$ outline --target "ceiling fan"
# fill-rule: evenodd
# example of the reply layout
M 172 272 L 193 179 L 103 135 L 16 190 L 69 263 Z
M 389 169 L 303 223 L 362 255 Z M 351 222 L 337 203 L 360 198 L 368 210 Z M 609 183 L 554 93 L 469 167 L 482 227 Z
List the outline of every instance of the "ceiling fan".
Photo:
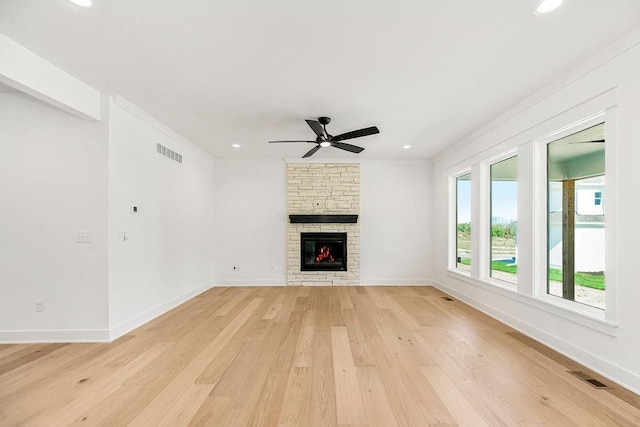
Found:
M 569 143 L 571 144 L 577 144 L 594 143 L 605 143 L 605 140 L 603 139 L 599 139 L 597 140 L 579 141 L 573 141 Z
M 269 141 L 269 143 L 297 143 L 301 142 L 308 143 L 313 143 L 317 145 L 303 155 L 302 158 L 306 158 L 311 156 L 317 152 L 320 148 L 329 147 L 333 147 L 355 153 L 360 153 L 365 148 L 342 142 L 342 141 L 380 133 L 379 129 L 374 126 L 348 132 L 335 136 L 330 135 L 326 130 L 326 126 L 332 120 L 328 117 L 319 117 L 318 120 L 306 120 L 307 123 L 317 136 L 315 140 Z

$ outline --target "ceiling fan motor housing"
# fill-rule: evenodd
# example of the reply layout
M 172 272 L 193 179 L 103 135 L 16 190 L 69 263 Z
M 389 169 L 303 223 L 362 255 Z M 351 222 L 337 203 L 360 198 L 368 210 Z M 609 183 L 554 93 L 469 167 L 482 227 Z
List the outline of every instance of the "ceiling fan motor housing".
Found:
M 329 117 L 325 117 L 323 116 L 318 118 L 318 122 L 324 126 L 325 126 L 331 122 L 331 119 Z

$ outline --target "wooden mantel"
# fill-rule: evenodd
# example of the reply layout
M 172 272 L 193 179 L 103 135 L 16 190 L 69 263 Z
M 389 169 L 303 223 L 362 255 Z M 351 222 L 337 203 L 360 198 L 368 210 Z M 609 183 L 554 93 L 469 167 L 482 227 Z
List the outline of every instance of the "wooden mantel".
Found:
M 294 224 L 295 223 L 357 223 L 358 218 L 358 214 L 290 214 L 289 217 L 290 223 Z

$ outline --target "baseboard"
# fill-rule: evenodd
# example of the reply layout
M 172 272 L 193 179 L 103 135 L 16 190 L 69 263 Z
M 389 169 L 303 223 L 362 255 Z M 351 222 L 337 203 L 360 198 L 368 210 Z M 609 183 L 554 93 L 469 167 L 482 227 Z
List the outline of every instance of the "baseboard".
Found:
M 531 324 L 523 321 L 475 299 L 467 296 L 440 282 L 433 280 L 433 286 L 505 324 L 552 349 L 626 388 L 640 395 L 640 376 L 624 368 L 610 362 L 592 353 Z
M 44 343 L 60 343 L 83 342 L 109 342 L 109 331 L 106 329 L 88 329 L 86 330 L 27 330 L 5 331 L 0 331 L 0 344 L 21 344 Z
M 215 282 L 214 287 L 280 287 L 287 286 L 286 284 L 280 281 L 258 280 L 223 280 Z M 352 286 L 431 286 L 432 280 L 409 280 L 399 279 L 397 280 L 387 280 L 379 281 L 381 280 L 368 281 L 355 285 L 349 285 Z
M 109 330 L 109 337 L 108 341 L 112 341 L 147 323 L 165 313 L 213 287 L 213 282 L 211 282 L 206 284 L 185 293 L 169 301 L 137 315 L 114 327 Z
M 432 280 L 420 279 L 422 280 L 416 280 L 398 279 L 396 280 L 361 280 L 361 284 L 358 286 L 431 286 Z
M 221 280 L 215 282 L 214 287 L 281 287 L 286 286 L 286 283 L 280 280 Z

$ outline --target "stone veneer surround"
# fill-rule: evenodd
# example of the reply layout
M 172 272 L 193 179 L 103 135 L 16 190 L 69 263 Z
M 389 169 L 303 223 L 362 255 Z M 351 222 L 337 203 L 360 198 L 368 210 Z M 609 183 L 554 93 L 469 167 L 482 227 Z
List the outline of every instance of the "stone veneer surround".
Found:
M 360 230 L 359 223 L 329 223 L 293 224 L 289 223 L 287 241 L 287 286 L 318 286 L 351 285 L 360 283 Z M 360 214 L 360 164 L 326 163 L 289 163 L 287 167 L 287 194 L 288 214 Z M 300 236 L 301 232 L 347 232 L 347 271 L 300 271 Z

